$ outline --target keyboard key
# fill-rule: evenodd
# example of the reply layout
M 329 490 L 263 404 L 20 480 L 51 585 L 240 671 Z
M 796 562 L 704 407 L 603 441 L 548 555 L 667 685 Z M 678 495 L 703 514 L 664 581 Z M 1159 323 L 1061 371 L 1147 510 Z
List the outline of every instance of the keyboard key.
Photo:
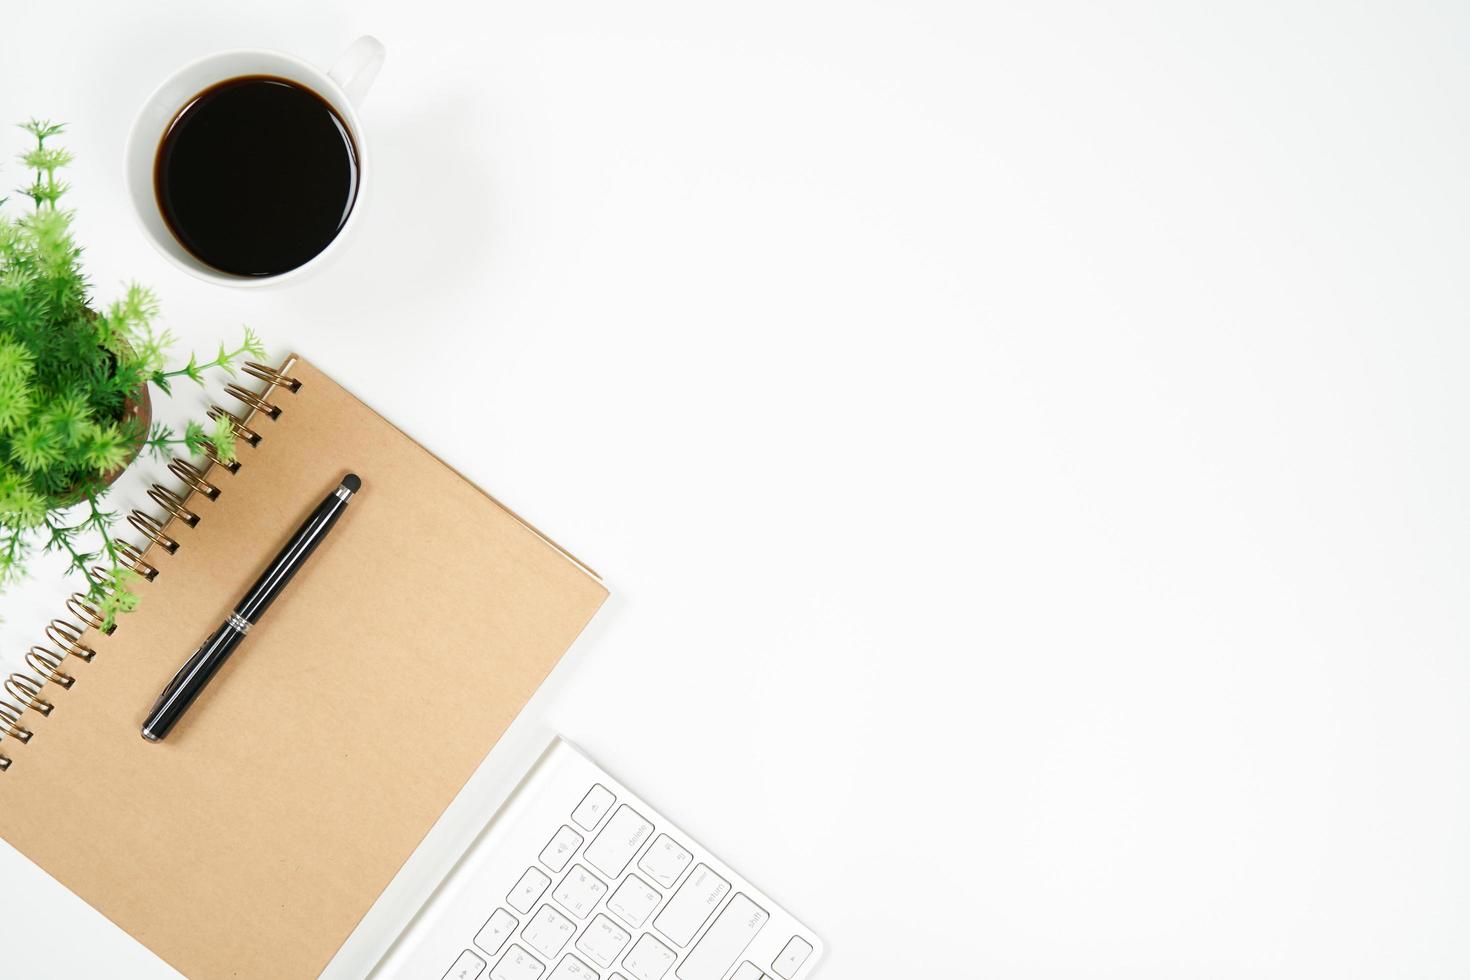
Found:
M 550 905 L 543 905 L 521 933 L 521 937 L 527 941 L 535 951 L 541 953 L 546 959 L 553 959 L 558 955 L 576 931 L 576 925 Z
M 563 825 L 543 849 L 539 857 L 540 861 L 554 872 L 561 872 L 583 843 L 584 838 L 569 826 Z
M 631 938 L 630 934 L 615 923 L 607 915 L 599 914 L 577 940 L 576 949 L 583 953 L 599 967 L 606 968 L 611 966 Z
M 595 784 L 573 812 L 572 820 L 588 831 L 594 830 L 616 800 L 615 795 L 600 784 Z
M 614 879 L 620 877 L 631 860 L 651 834 L 653 825 L 626 805 L 620 805 L 598 836 L 586 850 L 584 857 L 592 866 Z
M 551 882 L 550 878 L 538 869 L 530 868 L 522 876 L 507 897 L 507 902 L 510 906 L 523 914 L 529 913 Z
M 813 950 L 812 945 L 800 937 L 792 937 L 773 963 L 772 968 L 775 973 L 786 980 L 791 980 L 806 960 Z
M 692 859 L 690 852 L 675 842 L 666 834 L 661 834 L 639 861 L 638 867 L 652 878 L 654 882 L 666 888 L 671 888 L 688 867 Z
M 598 980 L 598 976 L 592 969 L 572 955 L 568 955 L 551 974 L 548 980 Z
M 699 864 L 654 921 L 654 927 L 680 947 L 687 946 L 729 892 L 730 884 L 704 864 Z
M 469 950 L 465 950 L 458 956 L 442 980 L 476 980 L 485 968 L 486 962 L 473 952 Z
M 497 909 L 475 937 L 474 944 L 492 956 L 498 953 L 507 941 L 513 934 L 519 923 L 516 918 L 504 909 Z
M 538 980 L 545 970 L 545 966 L 528 952 L 518 945 L 512 944 L 505 955 L 490 973 L 489 980 Z
M 742 964 L 731 977 L 730 980 L 761 980 L 765 976 L 762 971 L 751 962 L 747 961 Z
M 769 914 L 743 894 L 737 894 L 726 907 L 676 971 L 677 980 L 722 980 L 769 920 Z
M 661 980 L 676 959 L 676 954 L 649 934 L 643 934 L 622 962 L 633 980 Z
M 636 875 L 628 875 L 608 900 L 608 909 L 629 926 L 635 928 L 640 928 L 661 900 L 661 894 L 643 881 Z
M 555 900 L 579 919 L 586 919 L 608 890 L 608 886 L 578 863 L 566 876 L 552 895 Z

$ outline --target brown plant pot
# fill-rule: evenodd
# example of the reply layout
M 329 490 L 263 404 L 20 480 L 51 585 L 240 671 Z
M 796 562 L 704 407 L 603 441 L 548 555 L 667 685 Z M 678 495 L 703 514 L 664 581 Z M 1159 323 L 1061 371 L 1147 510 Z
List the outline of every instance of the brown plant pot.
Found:
M 109 486 L 118 479 L 137 457 L 145 444 L 152 421 L 151 398 L 148 384 L 146 382 L 125 401 L 121 421 L 136 419 L 140 425 L 140 434 L 133 446 L 126 461 L 121 465 L 103 476 L 102 481 L 104 486 Z

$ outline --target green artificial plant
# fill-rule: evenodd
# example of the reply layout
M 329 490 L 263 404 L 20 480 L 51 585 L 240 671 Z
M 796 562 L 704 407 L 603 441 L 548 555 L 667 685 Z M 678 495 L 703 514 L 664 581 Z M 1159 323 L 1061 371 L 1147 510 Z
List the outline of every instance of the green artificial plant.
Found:
M 0 589 L 22 576 L 35 547 L 66 554 L 70 571 L 86 581 L 84 593 L 108 623 L 138 602 L 127 586 L 135 574 L 112 532 L 118 516 L 104 505 L 111 480 L 143 450 L 162 456 L 181 448 L 193 457 L 208 453 L 223 461 L 232 461 L 236 447 L 227 417 L 210 429 L 193 422 L 181 433 L 161 424 L 146 427 L 133 410 L 151 383 L 167 395 L 172 381 L 183 377 L 202 385 L 209 369 L 232 371 L 235 362 L 246 355 L 263 358 L 263 347 L 248 327 L 239 347 L 202 362 L 192 355 L 184 366 L 169 367 L 165 355 L 174 341 L 168 332 L 153 329 L 159 310 L 155 294 L 138 284 L 127 285 L 123 298 L 103 307 L 92 306 L 89 283 L 79 265 L 81 250 L 72 236 L 72 213 L 57 206 L 68 187 L 56 175 L 72 158 L 68 151 L 50 142 L 64 127 L 34 120 L 21 126 L 35 138 L 35 146 L 20 158 L 35 175 L 34 182 L 16 192 L 30 198 L 34 206 L 15 218 L 0 213 Z

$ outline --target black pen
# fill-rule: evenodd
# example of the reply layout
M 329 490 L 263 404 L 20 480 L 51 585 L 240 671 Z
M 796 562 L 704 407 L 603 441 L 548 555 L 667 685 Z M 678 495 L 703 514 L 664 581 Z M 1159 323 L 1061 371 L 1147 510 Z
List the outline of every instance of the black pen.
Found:
M 184 664 L 160 694 L 140 731 L 144 739 L 157 742 L 165 737 L 271 604 L 295 575 L 340 517 L 350 499 L 361 487 L 361 480 L 354 474 L 347 474 L 341 483 L 313 512 L 274 558 L 227 619 Z

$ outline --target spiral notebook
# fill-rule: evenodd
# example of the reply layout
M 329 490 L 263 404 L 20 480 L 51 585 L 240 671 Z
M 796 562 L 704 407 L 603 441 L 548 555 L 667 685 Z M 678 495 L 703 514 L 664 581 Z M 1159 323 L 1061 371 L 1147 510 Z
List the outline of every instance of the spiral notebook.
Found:
M 595 573 L 466 481 L 303 359 L 292 357 L 276 368 L 250 367 L 264 388 L 231 387 L 243 410 L 210 412 L 231 419 L 240 445 L 236 466 L 176 464 L 150 495 L 161 510 L 129 515 L 142 538 L 128 556 L 142 574 L 142 605 L 104 636 L 94 609 L 76 596 L 8 682 L 0 722 L 0 836 L 189 978 L 310 978 L 321 971 L 607 596 Z M 362 476 L 363 488 L 334 531 L 165 743 L 142 740 L 140 723 L 160 689 L 321 497 L 349 470 Z

